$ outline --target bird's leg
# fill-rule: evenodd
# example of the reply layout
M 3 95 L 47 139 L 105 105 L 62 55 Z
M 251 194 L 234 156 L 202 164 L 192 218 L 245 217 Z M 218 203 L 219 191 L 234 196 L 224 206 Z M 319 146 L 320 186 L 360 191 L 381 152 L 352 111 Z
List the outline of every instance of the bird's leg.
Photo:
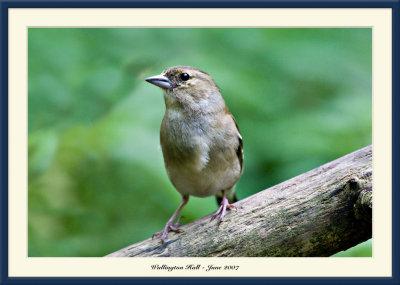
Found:
M 219 216 L 219 220 L 221 221 L 223 220 L 227 209 L 235 208 L 236 207 L 231 204 L 229 204 L 228 200 L 225 195 L 224 191 L 221 192 L 223 192 L 223 196 L 220 207 L 217 211 L 213 214 L 211 219 L 213 219 Z
M 176 224 L 174 224 L 174 222 L 177 216 L 182 209 L 187 203 L 189 199 L 189 196 L 182 196 L 182 202 L 181 204 L 170 219 L 168 221 L 165 226 L 165 227 L 162 231 L 154 233 L 152 239 L 153 237 L 161 235 L 161 242 L 164 243 L 166 238 L 167 238 L 169 230 L 171 230 L 175 232 L 179 232 L 180 231 L 178 228 L 181 224 L 180 225 L 180 221 L 182 217 L 179 218 Z

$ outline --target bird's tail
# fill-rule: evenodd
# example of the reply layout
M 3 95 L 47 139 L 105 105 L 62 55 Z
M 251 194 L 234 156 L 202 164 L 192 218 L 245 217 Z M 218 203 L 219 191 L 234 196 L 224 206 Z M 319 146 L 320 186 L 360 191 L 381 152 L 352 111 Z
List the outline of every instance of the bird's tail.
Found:
M 234 187 L 232 187 L 232 188 L 226 191 L 224 191 L 227 199 L 230 204 L 234 203 L 238 201 L 236 194 L 234 191 Z M 218 193 L 215 197 L 218 204 L 219 205 L 221 204 L 223 196 L 222 193 Z
M 230 204 L 234 203 L 238 201 L 236 194 L 235 193 L 231 199 L 228 198 L 228 200 Z M 222 197 L 215 196 L 216 198 L 216 200 L 218 204 L 218 206 L 220 205 L 222 201 Z

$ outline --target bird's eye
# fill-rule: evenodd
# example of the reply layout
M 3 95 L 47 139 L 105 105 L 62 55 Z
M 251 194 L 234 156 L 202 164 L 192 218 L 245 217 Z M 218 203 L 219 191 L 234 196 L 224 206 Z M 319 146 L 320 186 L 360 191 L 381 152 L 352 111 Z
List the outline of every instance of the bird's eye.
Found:
M 186 81 L 190 79 L 190 78 L 189 74 L 185 73 L 182 73 L 180 76 L 180 78 L 181 80 Z

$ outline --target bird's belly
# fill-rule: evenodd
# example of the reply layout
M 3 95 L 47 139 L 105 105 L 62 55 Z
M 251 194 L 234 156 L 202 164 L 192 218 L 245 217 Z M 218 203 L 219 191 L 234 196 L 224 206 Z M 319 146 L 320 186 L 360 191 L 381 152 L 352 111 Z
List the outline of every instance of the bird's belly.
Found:
M 189 162 L 176 165 L 168 165 L 167 170 L 169 178 L 178 191 L 183 195 L 191 195 L 199 197 L 204 197 L 216 195 L 218 191 L 229 189 L 236 183 L 240 176 L 240 167 L 238 163 L 234 161 L 234 157 L 228 157 L 222 153 L 210 157 L 207 164 L 204 168 L 199 169 Z

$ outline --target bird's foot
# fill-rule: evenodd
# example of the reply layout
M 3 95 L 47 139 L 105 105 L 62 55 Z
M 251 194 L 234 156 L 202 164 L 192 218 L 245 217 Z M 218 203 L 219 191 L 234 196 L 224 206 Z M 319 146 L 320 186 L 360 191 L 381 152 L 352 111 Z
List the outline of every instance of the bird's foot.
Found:
M 220 208 L 212 215 L 211 220 L 216 219 L 214 218 L 219 217 L 219 221 L 223 221 L 226 211 L 226 209 L 230 209 L 235 208 L 235 206 L 229 203 L 225 196 L 224 196 L 222 201 L 221 204 Z
M 178 233 L 182 231 L 178 228 L 181 226 L 181 221 L 182 217 L 183 216 L 179 217 L 177 223 L 175 223 L 174 225 L 173 220 L 169 220 L 167 223 L 165 227 L 162 231 L 154 233 L 152 237 L 152 239 L 157 236 L 160 236 L 161 234 L 161 243 L 164 244 L 165 240 L 167 237 L 170 230 Z

